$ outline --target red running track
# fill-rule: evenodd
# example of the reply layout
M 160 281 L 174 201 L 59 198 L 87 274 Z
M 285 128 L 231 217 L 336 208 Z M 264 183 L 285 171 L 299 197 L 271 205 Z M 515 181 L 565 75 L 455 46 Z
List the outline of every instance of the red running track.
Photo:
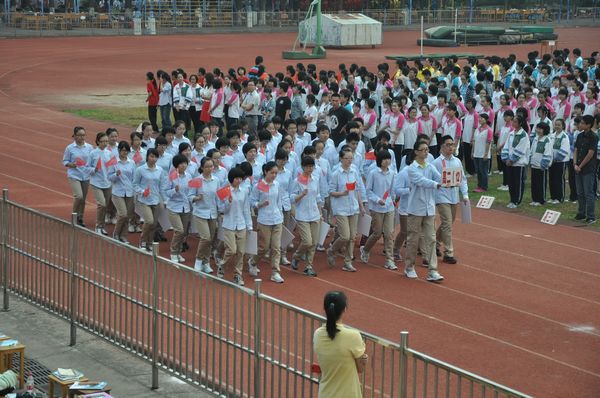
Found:
M 308 279 L 298 272 L 284 270 L 284 285 L 263 284 L 266 293 L 319 313 L 323 294 L 329 289 L 343 289 L 349 293 L 351 307 L 345 322 L 388 339 L 398 340 L 400 330 L 409 330 L 413 348 L 529 394 L 541 397 L 597 397 L 600 390 L 600 282 L 600 235 L 592 230 L 561 225 L 549 226 L 515 212 L 473 210 L 474 224 L 466 226 L 457 223 L 455 230 L 456 251 L 460 264 L 439 266 L 447 281 L 440 285 L 408 280 L 399 273 L 382 269 L 383 257 L 374 254 L 369 265 L 358 264 L 359 273 L 351 274 L 327 267 L 321 253 L 317 257 L 318 278 Z M 67 219 L 71 208 L 71 195 L 60 160 L 74 125 L 83 125 L 90 135 L 106 128 L 107 124 L 80 119 L 59 111 L 69 106 L 79 106 L 79 96 L 105 92 L 144 94 L 144 74 L 146 70 L 207 67 L 251 66 L 255 54 L 263 54 L 269 71 L 278 71 L 289 63 L 278 56 L 295 39 L 293 34 L 209 35 L 149 37 L 26 39 L 0 41 L 0 51 L 6 55 L 0 62 L 0 127 L 6 148 L 0 153 L 0 184 L 10 189 L 10 197 L 18 202 Z M 332 50 L 318 67 L 336 68 L 338 63 L 360 62 L 372 68 L 388 54 L 416 53 L 416 32 L 386 32 L 383 46 L 373 50 Z M 600 29 L 559 29 L 561 47 L 581 47 L 585 55 L 594 49 Z M 536 45 L 476 47 L 477 52 L 504 55 L 514 51 L 520 56 L 540 47 Z M 85 222 L 93 224 L 95 206 L 89 196 Z M 124 137 L 132 126 L 118 126 Z

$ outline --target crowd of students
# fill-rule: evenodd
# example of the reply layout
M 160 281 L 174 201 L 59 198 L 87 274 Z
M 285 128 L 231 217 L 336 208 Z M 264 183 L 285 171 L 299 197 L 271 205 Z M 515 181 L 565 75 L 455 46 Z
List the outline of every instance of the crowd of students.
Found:
M 249 275 L 258 276 L 261 260 L 269 258 L 272 282 L 283 283 L 280 265 L 302 266 L 306 275 L 315 277 L 314 251 L 326 251 L 328 264 L 334 267 L 337 256 L 343 257 L 342 271 L 355 272 L 354 254 L 366 263 L 378 239 L 384 238 L 384 267 L 395 271 L 402 261 L 407 278 L 418 278 L 414 267 L 419 250 L 428 269 L 427 280 L 441 282 L 437 257 L 450 264 L 456 263 L 452 242 L 452 227 L 460 201 L 468 202 L 467 178 L 473 176 L 475 193 L 488 191 L 488 175 L 493 172 L 504 174 L 501 189 L 509 191 L 511 209 L 521 205 L 527 173 L 530 168 L 532 207 L 544 204 L 549 196 L 548 204 L 566 201 L 566 173 L 570 188 L 569 200 L 580 202 L 576 219 L 594 223 L 598 165 L 598 151 L 600 56 L 596 51 L 585 59 L 577 48 L 539 56 L 533 51 L 524 62 L 514 56 L 471 59 L 461 66 L 456 59 L 414 61 L 414 67 L 399 61 L 395 72 L 384 62 L 372 73 L 364 67 L 339 65 L 338 71 L 317 71 L 315 64 L 288 66 L 284 73 L 268 74 L 260 56 L 253 67 L 207 72 L 202 68 L 189 76 L 182 68 L 171 72 L 147 72 L 148 120 L 123 141 L 114 127 L 95 135 L 95 148 L 86 142 L 85 128 L 74 127 L 74 142 L 66 148 L 63 160 L 74 195 L 73 209 L 82 225 L 86 194 L 90 184 L 97 203 L 96 232 L 107 236 L 106 223 L 116 223 L 111 237 L 128 243 L 128 234 L 141 232 L 140 247 L 150 250 L 153 240 L 165 240 L 157 221 L 165 211 L 174 232 L 170 243 L 171 261 L 183 262 L 189 233 L 197 234 L 199 239 L 194 261 L 195 270 L 224 276 L 226 269 L 234 268 L 234 282 L 242 285 L 245 259 Z M 357 254 L 354 250 L 358 221 L 368 213 L 372 221 L 370 235 L 362 240 Z M 288 228 L 297 233 L 300 242 L 289 262 L 287 254 L 294 246 L 282 247 L 282 235 Z M 334 236 L 327 248 L 319 244 L 322 221 L 334 226 Z M 245 255 L 247 234 L 255 230 L 258 235 L 257 255 Z M 497 170 L 492 171 L 492 156 L 496 157 Z M 159 131 L 157 115 L 160 111 L 162 124 Z M 436 212 L 441 220 L 436 230 Z

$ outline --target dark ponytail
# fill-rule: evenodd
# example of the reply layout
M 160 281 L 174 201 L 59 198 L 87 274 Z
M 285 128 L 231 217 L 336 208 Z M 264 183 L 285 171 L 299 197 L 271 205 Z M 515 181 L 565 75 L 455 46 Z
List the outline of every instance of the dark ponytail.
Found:
M 327 333 L 330 339 L 334 339 L 338 331 L 336 324 L 345 310 L 347 306 L 347 297 L 343 292 L 339 291 L 330 291 L 325 295 L 324 302 L 324 308 L 326 315 L 327 319 L 326 326 Z

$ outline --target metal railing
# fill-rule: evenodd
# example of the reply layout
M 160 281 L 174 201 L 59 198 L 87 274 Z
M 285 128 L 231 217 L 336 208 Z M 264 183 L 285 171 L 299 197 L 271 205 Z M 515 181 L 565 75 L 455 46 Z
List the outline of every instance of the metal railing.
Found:
M 313 332 L 326 321 L 321 316 L 262 293 L 259 279 L 254 291 L 171 262 L 157 255 L 158 244 L 154 244 L 152 254 L 97 234 L 77 225 L 74 216 L 71 223 L 22 206 L 8 199 L 8 191 L 4 189 L 0 205 L 1 257 L 0 278 L 3 290 L 3 309 L 8 311 L 11 293 L 43 308 L 70 322 L 70 345 L 76 345 L 78 327 L 86 330 L 148 361 L 152 369 L 151 388 L 158 388 L 158 373 L 161 369 L 217 395 L 231 397 L 318 397 L 318 375 L 311 373 L 311 365 L 316 362 L 312 344 Z M 528 396 L 408 348 L 408 332 L 401 332 L 400 345 L 361 331 L 370 360 L 361 380 L 365 397 L 488 397 L 511 397 L 524 398 Z

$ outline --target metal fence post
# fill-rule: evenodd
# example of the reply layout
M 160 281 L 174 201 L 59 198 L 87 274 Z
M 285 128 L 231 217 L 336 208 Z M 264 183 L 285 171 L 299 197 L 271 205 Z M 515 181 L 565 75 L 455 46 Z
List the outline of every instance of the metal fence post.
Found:
M 158 367 L 157 363 L 158 359 L 158 285 L 158 256 L 159 244 L 153 241 L 152 250 L 153 271 L 152 278 L 152 351 L 152 384 L 151 388 L 154 390 L 159 388 L 158 377 Z
M 2 243 L 2 248 L 3 256 L 2 260 L 3 290 L 3 311 L 9 311 L 9 302 L 8 285 L 9 281 L 8 274 L 9 267 L 8 266 L 8 235 L 9 231 L 8 224 L 8 213 L 7 209 L 8 193 L 8 189 L 3 189 L 2 198 Z
M 76 325 L 77 303 L 77 281 L 76 276 L 77 254 L 77 230 L 76 232 L 77 224 L 77 213 L 72 213 L 71 220 L 71 231 L 69 243 L 69 261 L 70 275 L 69 273 L 70 283 L 70 341 L 69 345 L 73 347 L 76 343 L 76 333 L 77 329 Z
M 260 373 L 260 361 L 261 339 L 261 287 L 262 279 L 255 279 L 255 303 L 254 326 L 254 397 L 256 398 L 260 397 L 261 380 Z
M 408 347 L 408 337 L 409 333 L 406 331 L 402 331 L 400 337 L 400 370 L 399 368 L 400 375 L 399 398 L 407 398 L 407 384 L 408 364 L 407 355 L 406 351 Z

